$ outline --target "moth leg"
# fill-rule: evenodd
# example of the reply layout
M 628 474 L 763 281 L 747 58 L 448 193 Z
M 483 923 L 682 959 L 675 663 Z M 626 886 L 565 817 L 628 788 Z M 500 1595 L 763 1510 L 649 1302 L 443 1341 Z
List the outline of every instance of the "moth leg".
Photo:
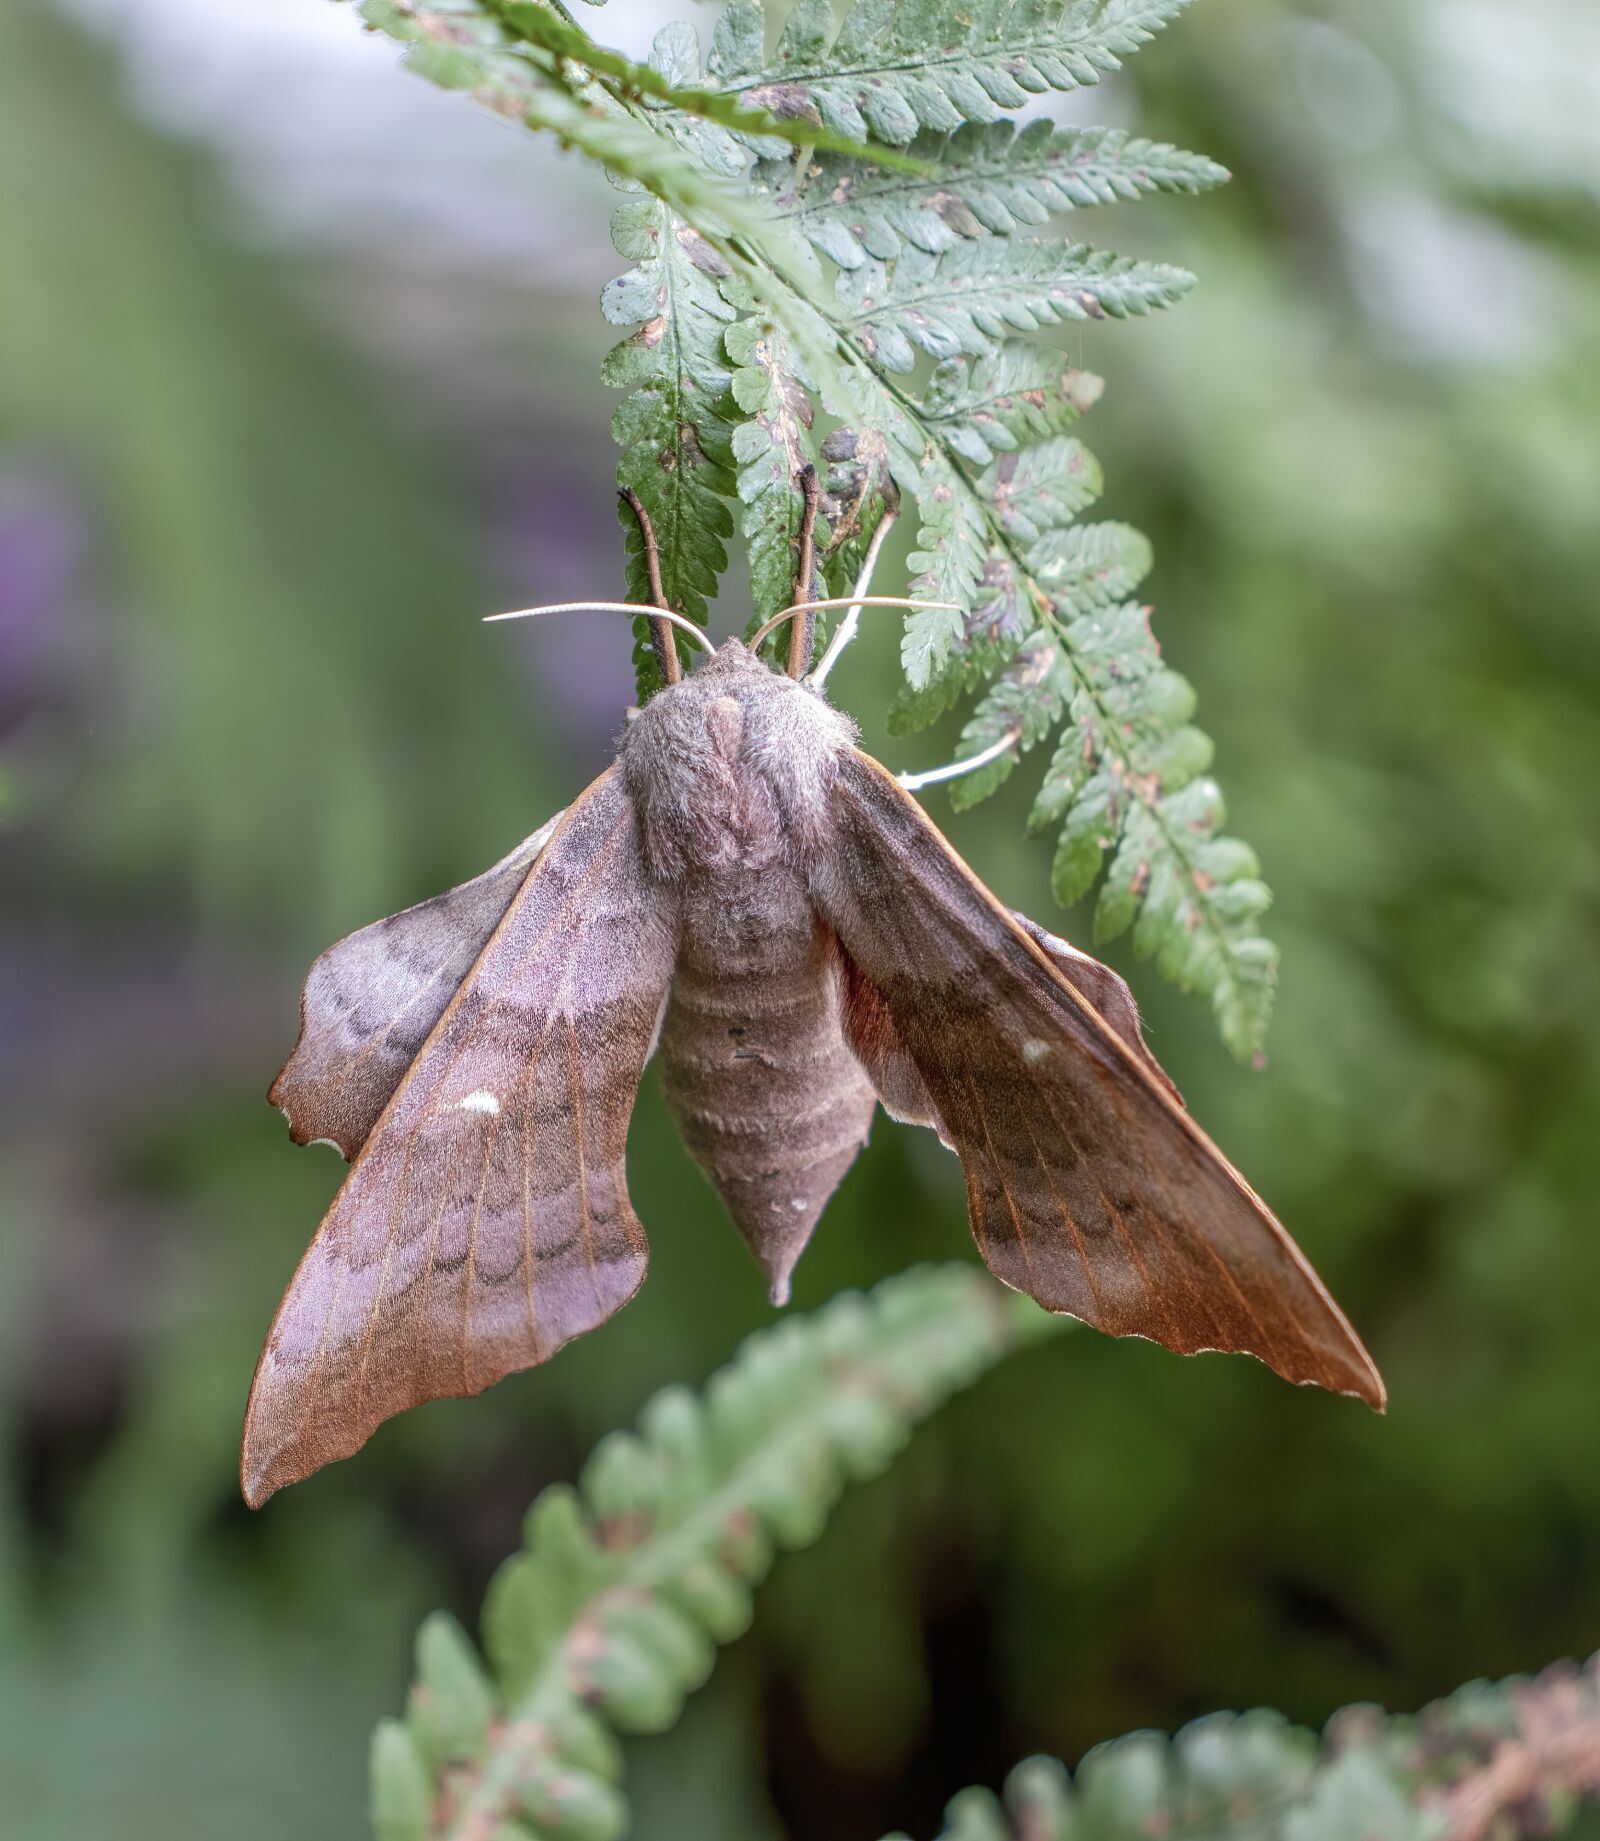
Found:
M 885 510 L 869 542 L 861 570 L 854 586 L 852 604 L 807 681 L 814 687 L 820 690 L 844 650 L 856 637 L 859 630 L 862 602 L 868 594 L 880 552 L 890 529 L 898 517 L 898 506 L 889 506 Z
M 657 542 L 648 512 L 637 494 L 630 488 L 623 488 L 619 496 L 627 504 L 637 520 L 643 545 L 651 601 L 655 606 L 671 611 L 662 580 Z M 669 622 L 651 618 L 650 623 L 652 644 L 658 668 L 665 682 L 670 685 L 681 680 L 681 666 Z
M 902 789 L 912 792 L 926 786 L 962 777 L 989 765 L 1015 749 L 1021 740 L 1021 727 L 1011 727 L 995 742 L 975 755 L 962 760 L 918 773 L 896 775 L 896 781 Z

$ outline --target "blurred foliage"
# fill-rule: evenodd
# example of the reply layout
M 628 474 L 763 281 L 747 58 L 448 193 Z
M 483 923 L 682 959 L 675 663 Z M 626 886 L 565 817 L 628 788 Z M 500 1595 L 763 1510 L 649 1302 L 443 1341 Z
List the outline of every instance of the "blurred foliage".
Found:
M 1227 753 L 1234 815 L 1273 866 L 1285 968 L 1268 1072 L 1232 1068 L 1200 1015 L 1140 974 L 1150 1035 L 1196 1111 L 1292 1227 L 1372 1346 L 1392 1387 L 1388 1420 L 1286 1388 L 1253 1365 L 1077 1335 L 1017 1357 L 955 1402 L 764 1586 L 761 1626 L 736 1644 L 673 1735 L 626 1742 L 639 1836 L 676 1841 L 688 1795 L 699 1841 L 934 1833 L 952 1783 L 1000 1781 L 1011 1760 L 1263 1703 L 1312 1728 L 1351 1700 L 1402 1706 L 1600 1644 L 1600 1345 L 1592 1164 L 1600 1086 L 1600 622 L 1600 315 L 1587 6 L 1519 8 L 1513 57 L 1499 10 L 1465 0 L 1319 5 L 1207 0 L 1096 99 L 1218 157 L 1237 178 L 1196 212 L 1148 202 L 1107 233 L 1188 261 L 1206 284 L 1151 337 L 1071 333 L 1064 352 L 1112 383 L 1097 437 L 1109 511 L 1154 538 L 1167 660 L 1200 688 Z M 572 433 L 562 377 L 601 355 L 589 308 L 554 295 L 518 307 L 550 382 L 543 406 L 456 407 L 363 351 L 297 264 L 254 247 L 204 165 L 129 122 L 116 73 L 36 0 L 19 0 L 0 65 L 1 762 L 6 782 L 0 1020 L 5 1408 L 0 1415 L 0 1829 L 8 1838 L 349 1836 L 361 1825 L 363 1736 L 404 1694 L 406 1632 L 433 1602 L 470 1617 L 529 1500 L 668 1379 L 695 1383 L 770 1315 L 759 1281 L 646 1087 L 629 1152 L 655 1266 L 629 1311 L 547 1369 L 411 1415 L 256 1519 L 237 1508 L 234 1446 L 252 1363 L 279 1290 L 337 1179 L 333 1159 L 294 1151 L 259 1095 L 292 1038 L 298 977 L 329 937 L 480 870 L 573 794 L 584 772 L 554 741 L 603 753 L 626 699 L 624 656 L 583 624 L 500 643 L 472 623 L 510 587 L 530 600 L 618 585 L 603 405 Z M 966 1246 L 960 1181 L 939 1148 L 884 1123 L 798 1274 L 798 1306 Z M 983 877 L 1024 910 L 1048 905 L 1047 864 L 1021 834 L 1026 788 L 947 825 Z M 894 765 L 950 757 L 950 719 L 909 759 L 880 716 L 900 679 L 893 632 L 870 621 L 831 686 Z M 538 567 L 506 580 L 493 514 L 506 508 Z M 454 343 L 477 324 L 468 277 L 443 282 Z M 507 417 L 533 469 L 504 462 Z M 530 186 L 562 170 L 530 147 Z
M 1315 1736 L 1266 1711 L 1206 1716 L 1168 1740 L 1158 1733 L 1138 1733 L 1094 1748 L 1071 1776 L 1053 1759 L 1028 1759 L 1008 1776 L 1002 1800 L 976 1788 L 951 1800 L 939 1841 L 1141 1841 L 1226 1836 L 1235 1841 L 1511 1841 L 1600 1832 L 1600 1661 L 1552 1665 L 1536 1678 L 1472 1683 L 1415 1716 L 1386 1717 L 1372 1707 L 1353 1707 L 1334 1717 L 1321 1748 Z
M 1027 1300 L 1004 1294 L 969 1266 L 916 1269 L 755 1335 L 699 1396 L 677 1384 L 664 1389 L 642 1411 L 639 1434 L 610 1433 L 587 1462 L 575 1489 L 559 1484 L 543 1492 L 527 1514 L 523 1549 L 496 1572 L 482 1619 L 491 1677 L 454 1621 L 439 1613 L 423 1624 L 406 1720 L 381 1723 L 372 1747 L 372 1814 L 379 1841 L 611 1841 L 629 1826 L 615 1732 L 658 1733 L 676 1724 L 686 1697 L 709 1677 L 716 1649 L 745 1633 L 753 1617 L 752 1589 L 771 1567 L 775 1550 L 815 1542 L 843 1488 L 881 1474 L 926 1414 L 1011 1351 L 1066 1327 Z

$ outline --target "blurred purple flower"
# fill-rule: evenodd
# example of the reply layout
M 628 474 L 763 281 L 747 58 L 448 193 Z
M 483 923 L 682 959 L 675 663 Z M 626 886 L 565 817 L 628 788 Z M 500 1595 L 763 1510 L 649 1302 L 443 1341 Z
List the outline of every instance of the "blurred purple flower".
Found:
M 611 451 L 596 441 L 574 452 L 544 442 L 505 448 L 491 457 L 484 497 L 488 520 L 487 546 L 495 581 L 508 607 L 572 600 L 622 597 L 623 536 L 616 520 Z M 608 761 L 634 693 L 631 632 L 622 616 L 573 614 L 489 631 L 506 635 L 537 691 L 537 707 L 583 772 L 597 771 Z
M 82 640 L 83 581 L 90 547 L 89 525 L 80 502 L 61 478 L 41 464 L 13 455 L 0 464 L 0 734 L 60 694 Z

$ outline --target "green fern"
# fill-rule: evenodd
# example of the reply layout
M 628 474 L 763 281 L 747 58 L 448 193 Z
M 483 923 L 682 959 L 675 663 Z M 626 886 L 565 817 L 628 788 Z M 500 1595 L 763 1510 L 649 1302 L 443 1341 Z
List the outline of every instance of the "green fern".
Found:
M 939 1841 L 1146 1841 L 1152 1834 L 1173 1841 L 1306 1841 L 1430 1841 L 1439 1828 L 1408 1802 L 1400 1786 L 1366 1754 L 1348 1758 L 1318 1771 L 1315 1738 L 1271 1713 L 1208 1716 L 1169 1741 L 1155 1733 L 1139 1733 L 1091 1751 L 1073 1777 L 1051 1758 L 1028 1759 L 1009 1776 L 1000 1800 L 983 1790 L 964 1791 L 950 1802 Z
M 800 381 L 798 359 L 780 321 L 754 312 L 729 329 L 725 342 L 731 360 L 737 365 L 731 391 L 745 419 L 734 432 L 733 449 L 739 466 L 738 495 L 743 507 L 753 611 L 752 629 L 789 605 L 794 597 L 797 549 L 805 505 L 799 482 L 803 470 L 818 463 L 813 397 Z M 786 643 L 786 634 L 774 635 L 774 645 Z M 828 533 L 822 525 L 817 540 L 825 543 Z
M 964 1791 L 949 1803 L 940 1841 L 1249 1841 L 1457 1841 L 1561 1836 L 1575 1831 L 1583 1809 L 1600 1805 L 1600 1657 L 1581 1668 L 1558 1663 L 1536 1677 L 1470 1684 L 1413 1716 L 1388 1717 L 1373 1707 L 1353 1707 L 1334 1717 L 1323 1740 L 1270 1711 L 1207 1715 L 1168 1740 L 1155 1732 L 1136 1733 L 1092 1749 L 1072 1775 L 1051 1758 L 1030 1758 L 1012 1772 L 999 1799 L 981 1788 Z
M 663 202 L 646 196 L 620 206 L 612 221 L 613 244 L 637 265 L 605 287 L 601 311 L 616 325 L 638 324 L 638 330 L 610 350 L 602 370 L 605 381 L 629 392 L 613 420 L 613 433 L 623 453 L 618 472 L 619 485 L 634 490 L 649 511 L 659 542 L 663 585 L 671 605 L 701 623 L 728 561 L 726 541 L 734 529 L 727 501 L 734 488 L 729 367 L 722 338 L 735 316 L 718 289 L 730 270 L 711 244 Z M 637 602 L 651 599 L 637 521 L 625 515 L 629 546 L 628 597 Z M 635 622 L 636 658 L 642 698 L 660 686 L 647 622 Z
M 1152 192 L 1197 192 L 1225 181 L 1225 170 L 1203 157 L 1103 129 L 1059 130 L 1047 121 L 1034 121 L 1019 131 L 1009 121 L 964 126 L 951 136 L 919 136 L 909 151 L 934 169 L 933 178 L 916 178 L 881 164 L 881 158 L 822 158 L 814 181 L 794 206 L 794 222 L 819 251 L 848 271 L 873 258 L 890 261 L 910 246 L 935 255 L 984 234 L 1007 236 L 1083 206 L 1127 200 Z
M 961 805 L 992 793 L 1028 751 L 1055 739 L 1033 822 L 1057 831 L 1054 889 L 1067 902 L 1101 883 L 1093 927 L 1101 941 L 1131 928 L 1135 951 L 1212 1004 L 1225 1039 L 1240 1056 L 1258 1055 L 1270 1011 L 1277 957 L 1258 929 L 1268 898 L 1251 852 L 1221 834 L 1222 805 L 1186 684 L 1163 666 L 1137 593 L 1152 563 L 1148 543 L 1125 525 L 1079 523 L 1101 481 L 1073 430 L 1101 387 L 1032 335 L 1067 321 L 1137 316 L 1175 302 L 1193 282 L 1185 271 L 1057 240 L 1050 225 L 1095 203 L 1205 190 L 1227 176 L 1205 157 L 1114 131 L 1007 120 L 1035 95 L 1097 81 L 1183 9 L 1180 0 L 858 0 L 837 20 L 830 0 L 732 0 L 717 17 L 706 52 L 687 23 L 665 28 L 644 67 L 590 42 L 555 0 L 367 0 L 366 17 L 413 42 L 419 68 L 565 140 L 649 195 L 619 212 L 618 248 L 638 266 L 606 290 L 607 316 L 639 328 L 608 360 L 607 376 L 631 391 L 616 419 L 623 482 L 639 494 L 657 525 L 672 604 L 699 621 L 725 570 L 736 509 L 747 546 L 755 619 L 781 608 L 796 578 L 801 464 L 825 467 L 824 572 L 839 590 L 887 504 L 904 496 L 918 509 L 912 590 L 963 610 L 914 614 L 901 646 L 906 685 L 890 716 L 902 733 L 979 694 L 962 742 L 999 751 L 989 768 L 953 785 Z M 656 689 L 654 656 L 640 639 L 640 696 Z M 628 593 L 642 599 L 644 580 L 634 538 Z
M 1065 1324 L 965 1265 L 916 1270 L 755 1336 L 700 1395 L 672 1386 L 645 1407 L 639 1434 L 611 1434 L 593 1454 L 576 1489 L 556 1485 L 539 1497 L 526 1519 L 524 1549 L 497 1574 L 483 1611 L 487 1669 L 455 1622 L 439 1613 L 418 1634 L 416 1678 L 405 1719 L 380 1725 L 372 1747 L 372 1817 L 380 1841 L 603 1841 L 625 1826 L 616 1732 L 656 1732 L 674 1723 L 685 1697 L 710 1673 L 716 1645 L 736 1638 L 750 1622 L 752 1589 L 770 1567 L 775 1550 L 813 1542 L 843 1487 L 883 1471 L 922 1418 L 1008 1352 Z
M 1176 301 L 1193 283 L 1193 277 L 1180 270 L 1037 239 L 966 240 L 936 255 L 909 245 L 891 266 L 869 259 L 838 278 L 836 324 L 891 376 L 911 373 L 919 350 L 937 359 L 959 355 L 990 356 L 1016 332 L 1033 332 L 1064 321 L 1139 315 Z
M 736 150 L 742 141 L 770 153 L 791 145 L 851 150 L 851 142 L 805 123 L 787 120 L 759 108 L 746 108 L 720 91 L 700 86 L 699 41 L 691 26 L 677 21 L 658 34 L 650 63 L 642 66 L 614 51 L 596 45 L 580 29 L 539 0 L 486 0 L 485 11 L 502 23 L 509 41 L 549 55 L 536 60 L 541 69 L 572 67 L 612 80 L 614 96 L 690 116 L 699 128 L 689 136 L 709 166 L 736 175 L 744 165 Z M 878 155 L 891 171 L 917 172 L 920 162 L 887 151 Z
M 1098 401 L 1103 389 L 1102 379 L 1068 365 L 1059 352 L 1047 347 L 1008 340 L 993 357 L 974 367 L 955 359 L 935 368 L 921 405 L 921 417 L 935 440 L 963 462 L 985 467 L 996 455 L 1066 432 Z
M 743 187 L 708 167 L 695 151 L 660 133 L 617 98 L 597 68 L 524 44 L 502 19 L 495 0 L 362 0 L 361 14 L 371 25 L 408 44 L 408 67 L 444 88 L 466 92 L 499 115 L 548 131 L 622 177 L 636 181 L 701 224 L 762 238 L 766 223 Z
M 951 0 L 854 0 L 837 29 L 831 0 L 801 0 L 789 15 L 770 63 L 763 56 L 759 12 L 751 0 L 735 0 L 728 12 L 739 16 L 738 55 L 720 64 L 723 87 L 751 103 L 791 117 L 805 115 L 854 141 L 875 137 L 896 146 L 911 142 L 920 129 L 946 133 L 968 122 L 987 123 L 1049 90 L 1066 91 L 1098 82 L 1186 6 L 1189 0 Z

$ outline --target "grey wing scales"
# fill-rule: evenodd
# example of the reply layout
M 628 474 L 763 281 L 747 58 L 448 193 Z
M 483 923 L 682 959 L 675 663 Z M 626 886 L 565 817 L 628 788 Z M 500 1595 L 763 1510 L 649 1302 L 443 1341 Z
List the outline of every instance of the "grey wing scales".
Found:
M 286 1114 L 295 1143 L 331 1142 L 348 1161 L 356 1155 L 413 1060 L 511 904 L 563 815 L 559 813 L 493 868 L 461 886 L 347 935 L 314 961 L 301 994 L 301 1032 L 290 1057 L 269 1090 L 268 1099 Z
M 247 1413 L 242 1459 L 243 1493 L 256 1506 L 277 1488 L 359 1448 L 381 1421 L 425 1399 L 478 1392 L 510 1372 L 536 1364 L 622 1306 L 645 1275 L 646 1241 L 627 1194 L 624 1161 L 629 1117 L 666 994 L 677 946 L 677 897 L 646 874 L 634 811 L 613 768 L 568 811 L 391 1097 L 289 1285 L 263 1349 Z

